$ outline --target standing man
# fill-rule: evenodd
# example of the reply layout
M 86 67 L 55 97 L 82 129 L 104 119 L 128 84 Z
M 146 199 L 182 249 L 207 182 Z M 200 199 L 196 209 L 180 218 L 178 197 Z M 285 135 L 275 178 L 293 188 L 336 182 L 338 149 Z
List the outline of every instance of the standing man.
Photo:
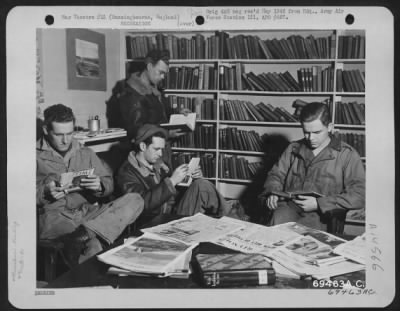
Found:
M 81 146 L 73 137 L 75 118 L 71 109 L 61 104 L 48 107 L 44 112 L 44 123 L 43 127 L 44 135 L 37 143 L 36 154 L 37 158 L 36 203 L 39 208 L 39 239 L 50 239 L 59 238 L 64 244 L 63 250 L 67 263 L 71 267 L 79 263 L 79 256 L 83 255 L 81 259 L 86 258 L 100 251 L 102 247 L 98 238 L 109 244 L 113 242 L 129 224 L 133 223 L 143 210 L 143 200 L 138 193 L 130 193 L 110 203 L 101 205 L 95 204 L 96 200 L 110 195 L 113 190 L 113 179 L 111 174 L 92 150 Z M 76 172 L 94 168 L 94 173 L 81 180 L 79 186 L 82 191 L 69 193 L 67 189 L 68 185 L 60 186 L 60 174 L 67 172 Z
M 153 124 L 158 126 L 162 123 L 168 123 L 167 115 L 165 105 L 165 98 L 159 88 L 161 83 L 165 78 L 169 70 L 169 50 L 150 50 L 144 60 L 144 66 L 141 67 L 142 70 L 131 73 L 128 79 L 119 85 L 119 93 L 114 95 L 119 99 L 113 103 L 108 103 L 119 106 L 121 127 L 127 130 L 128 139 L 131 139 L 135 137 L 139 128 L 146 124 Z M 168 165 L 171 165 L 170 152 L 169 144 L 168 143 L 163 159 Z M 179 130 L 172 130 L 168 133 L 171 139 L 185 134 Z
M 321 218 L 329 210 L 340 208 L 346 210 L 363 208 L 365 204 L 365 170 L 359 155 L 351 146 L 339 140 L 331 134 L 333 127 L 330 117 L 328 105 L 314 101 L 303 108 L 300 115 L 300 120 L 304 135 L 304 139 L 291 143 L 268 174 L 264 186 L 264 190 L 259 197 L 264 206 L 273 211 L 272 218 L 269 225 L 274 225 L 294 221 L 321 230 L 326 230 L 326 225 Z M 299 195 L 296 199 L 283 201 L 276 195 L 272 194 L 273 191 L 316 191 L 324 196 L 318 197 Z
M 175 213 L 179 215 L 192 215 L 199 212 L 215 216 L 227 215 L 230 210 L 230 207 L 222 196 L 210 182 L 201 178 L 202 174 L 199 167 L 191 176 L 195 179 L 180 199 L 175 202 L 176 197 L 178 193 L 176 187 L 188 175 L 188 164 L 179 165 L 171 174 L 169 167 L 164 164 L 161 159 L 165 145 L 167 134 L 165 130 L 151 124 L 147 124 L 139 129 L 134 141 L 134 150 L 130 152 L 127 159 L 123 164 L 120 169 L 117 176 L 117 182 L 123 193 L 135 192 L 141 194 L 144 200 L 144 213 L 150 215 L 155 215 L 163 213 Z

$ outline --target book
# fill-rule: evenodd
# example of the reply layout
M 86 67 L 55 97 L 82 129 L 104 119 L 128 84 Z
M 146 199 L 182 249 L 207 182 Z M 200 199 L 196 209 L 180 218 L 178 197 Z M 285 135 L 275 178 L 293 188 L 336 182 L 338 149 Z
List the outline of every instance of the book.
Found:
M 81 191 L 82 189 L 80 185 L 81 180 L 94 173 L 94 168 L 90 168 L 92 169 L 81 170 L 77 172 L 69 172 L 63 173 L 61 174 L 59 183 L 61 187 L 65 188 L 64 189 L 65 194 L 71 193 L 74 192 Z
M 195 170 L 199 167 L 200 162 L 200 158 L 199 157 L 195 157 L 191 159 L 189 163 L 189 167 L 188 174 L 181 183 L 177 184 L 180 186 L 190 186 L 190 185 L 192 182 L 192 176 L 191 176 Z
M 181 114 L 172 114 L 170 117 L 169 123 L 163 123 L 159 125 L 164 128 L 169 130 L 176 129 L 181 129 L 181 130 L 186 132 L 195 130 L 196 118 L 196 113 L 188 113 L 187 115 Z
M 304 196 L 312 196 L 316 198 L 321 197 L 323 197 L 323 195 L 317 192 L 313 191 L 295 191 L 291 192 L 279 191 L 271 191 L 271 194 L 276 195 L 280 197 L 290 199 L 294 199 L 298 198 L 299 195 Z
M 194 267 L 196 267 L 198 275 L 203 286 L 208 287 L 228 287 L 244 285 L 270 285 L 275 283 L 276 278 L 274 269 L 269 261 L 268 262 L 264 256 L 257 254 L 230 253 L 226 254 L 196 254 L 194 257 Z

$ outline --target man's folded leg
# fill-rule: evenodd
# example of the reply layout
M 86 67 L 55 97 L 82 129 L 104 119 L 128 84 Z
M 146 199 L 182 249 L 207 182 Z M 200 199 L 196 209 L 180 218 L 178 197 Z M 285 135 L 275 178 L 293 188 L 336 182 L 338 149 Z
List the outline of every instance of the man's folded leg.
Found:
M 193 181 L 193 182 L 187 190 L 178 204 L 176 212 L 179 215 L 187 215 L 185 216 L 193 215 L 197 213 L 204 213 L 217 216 L 224 210 L 227 209 L 227 204 L 225 200 L 212 183 L 204 179 L 198 179 Z

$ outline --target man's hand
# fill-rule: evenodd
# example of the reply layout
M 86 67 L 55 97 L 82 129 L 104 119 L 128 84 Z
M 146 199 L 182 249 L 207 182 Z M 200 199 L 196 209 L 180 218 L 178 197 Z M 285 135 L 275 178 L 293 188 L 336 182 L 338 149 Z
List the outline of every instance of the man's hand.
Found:
M 186 132 L 185 132 L 180 129 L 176 129 L 172 130 L 169 130 L 169 137 L 172 138 L 176 138 L 181 136 L 186 135 Z
M 312 196 L 297 195 L 297 199 L 295 199 L 292 201 L 296 204 L 306 212 L 310 212 L 315 211 L 318 209 L 318 203 L 316 198 Z
M 174 186 L 175 186 L 181 182 L 182 182 L 185 177 L 187 176 L 188 172 L 188 164 L 182 164 L 175 169 L 170 178 L 170 179 Z
M 184 109 L 181 109 L 179 113 L 185 115 L 186 117 L 189 113 L 193 113 L 192 112 L 191 110 L 187 108 L 182 108 Z
M 194 179 L 198 179 L 203 178 L 203 174 L 201 169 L 199 165 L 193 172 L 192 174 L 192 178 Z
M 266 200 L 266 204 L 269 209 L 271 210 L 275 210 L 277 208 L 278 204 L 277 205 L 279 197 L 276 195 L 269 195 Z
M 58 200 L 65 197 L 64 189 L 65 188 L 56 186 L 56 185 L 55 181 L 51 181 L 51 182 L 47 184 L 45 190 L 45 194 L 53 200 Z
M 101 181 L 99 176 L 93 174 L 81 179 L 80 186 L 81 188 L 90 190 L 96 192 L 98 192 L 102 190 Z

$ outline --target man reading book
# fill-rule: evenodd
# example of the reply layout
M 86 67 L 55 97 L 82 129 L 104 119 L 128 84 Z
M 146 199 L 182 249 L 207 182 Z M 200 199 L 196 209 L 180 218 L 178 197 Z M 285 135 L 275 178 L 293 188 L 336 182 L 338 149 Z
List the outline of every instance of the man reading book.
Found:
M 202 173 L 200 167 L 194 170 L 192 174 L 193 182 L 184 192 L 180 199 L 176 199 L 179 193 L 175 187 L 184 180 L 188 173 L 188 164 L 179 165 L 172 173 L 169 168 L 162 160 L 162 156 L 165 146 L 168 133 L 163 129 L 151 124 L 146 124 L 139 129 L 134 141 L 133 149 L 119 170 L 117 177 L 117 182 L 119 187 L 123 193 L 137 192 L 141 194 L 145 202 L 144 207 L 146 215 L 155 215 L 162 213 L 169 213 L 173 212 L 179 215 L 192 215 L 199 212 L 217 216 L 224 215 L 229 208 L 229 206 L 222 196 L 210 182 L 202 178 Z
M 330 117 L 329 109 L 326 104 L 318 102 L 312 102 L 303 107 L 300 116 L 300 120 L 304 135 L 303 139 L 290 144 L 268 174 L 264 186 L 264 190 L 259 197 L 263 205 L 274 212 L 269 225 L 274 225 L 292 221 L 298 222 L 316 229 L 327 230 L 322 216 L 329 210 L 340 208 L 346 210 L 363 208 L 365 204 L 365 170 L 359 155 L 354 148 L 330 134 L 333 128 Z M 318 193 L 322 196 L 298 195 L 291 199 L 280 198 L 276 193 L 282 191 L 289 192 L 304 191 Z
M 73 137 L 75 118 L 71 109 L 61 104 L 48 107 L 44 112 L 43 137 L 37 142 L 36 153 L 37 157 L 36 190 L 37 207 L 39 208 L 39 239 L 60 239 L 64 244 L 63 250 L 67 264 L 71 267 L 78 264 L 80 256 L 82 261 L 103 249 L 100 242 L 112 243 L 122 232 L 127 226 L 136 220 L 143 210 L 143 200 L 139 194 L 133 193 L 125 195 L 110 203 L 101 205 L 95 204 L 96 200 L 110 195 L 113 190 L 113 178 L 111 173 L 92 150 L 86 147 L 82 147 Z M 79 191 L 73 192 L 66 191 L 70 185 L 61 185 L 60 181 L 62 173 L 71 172 L 79 172 L 93 169 L 93 173 L 82 178 L 79 183 Z

